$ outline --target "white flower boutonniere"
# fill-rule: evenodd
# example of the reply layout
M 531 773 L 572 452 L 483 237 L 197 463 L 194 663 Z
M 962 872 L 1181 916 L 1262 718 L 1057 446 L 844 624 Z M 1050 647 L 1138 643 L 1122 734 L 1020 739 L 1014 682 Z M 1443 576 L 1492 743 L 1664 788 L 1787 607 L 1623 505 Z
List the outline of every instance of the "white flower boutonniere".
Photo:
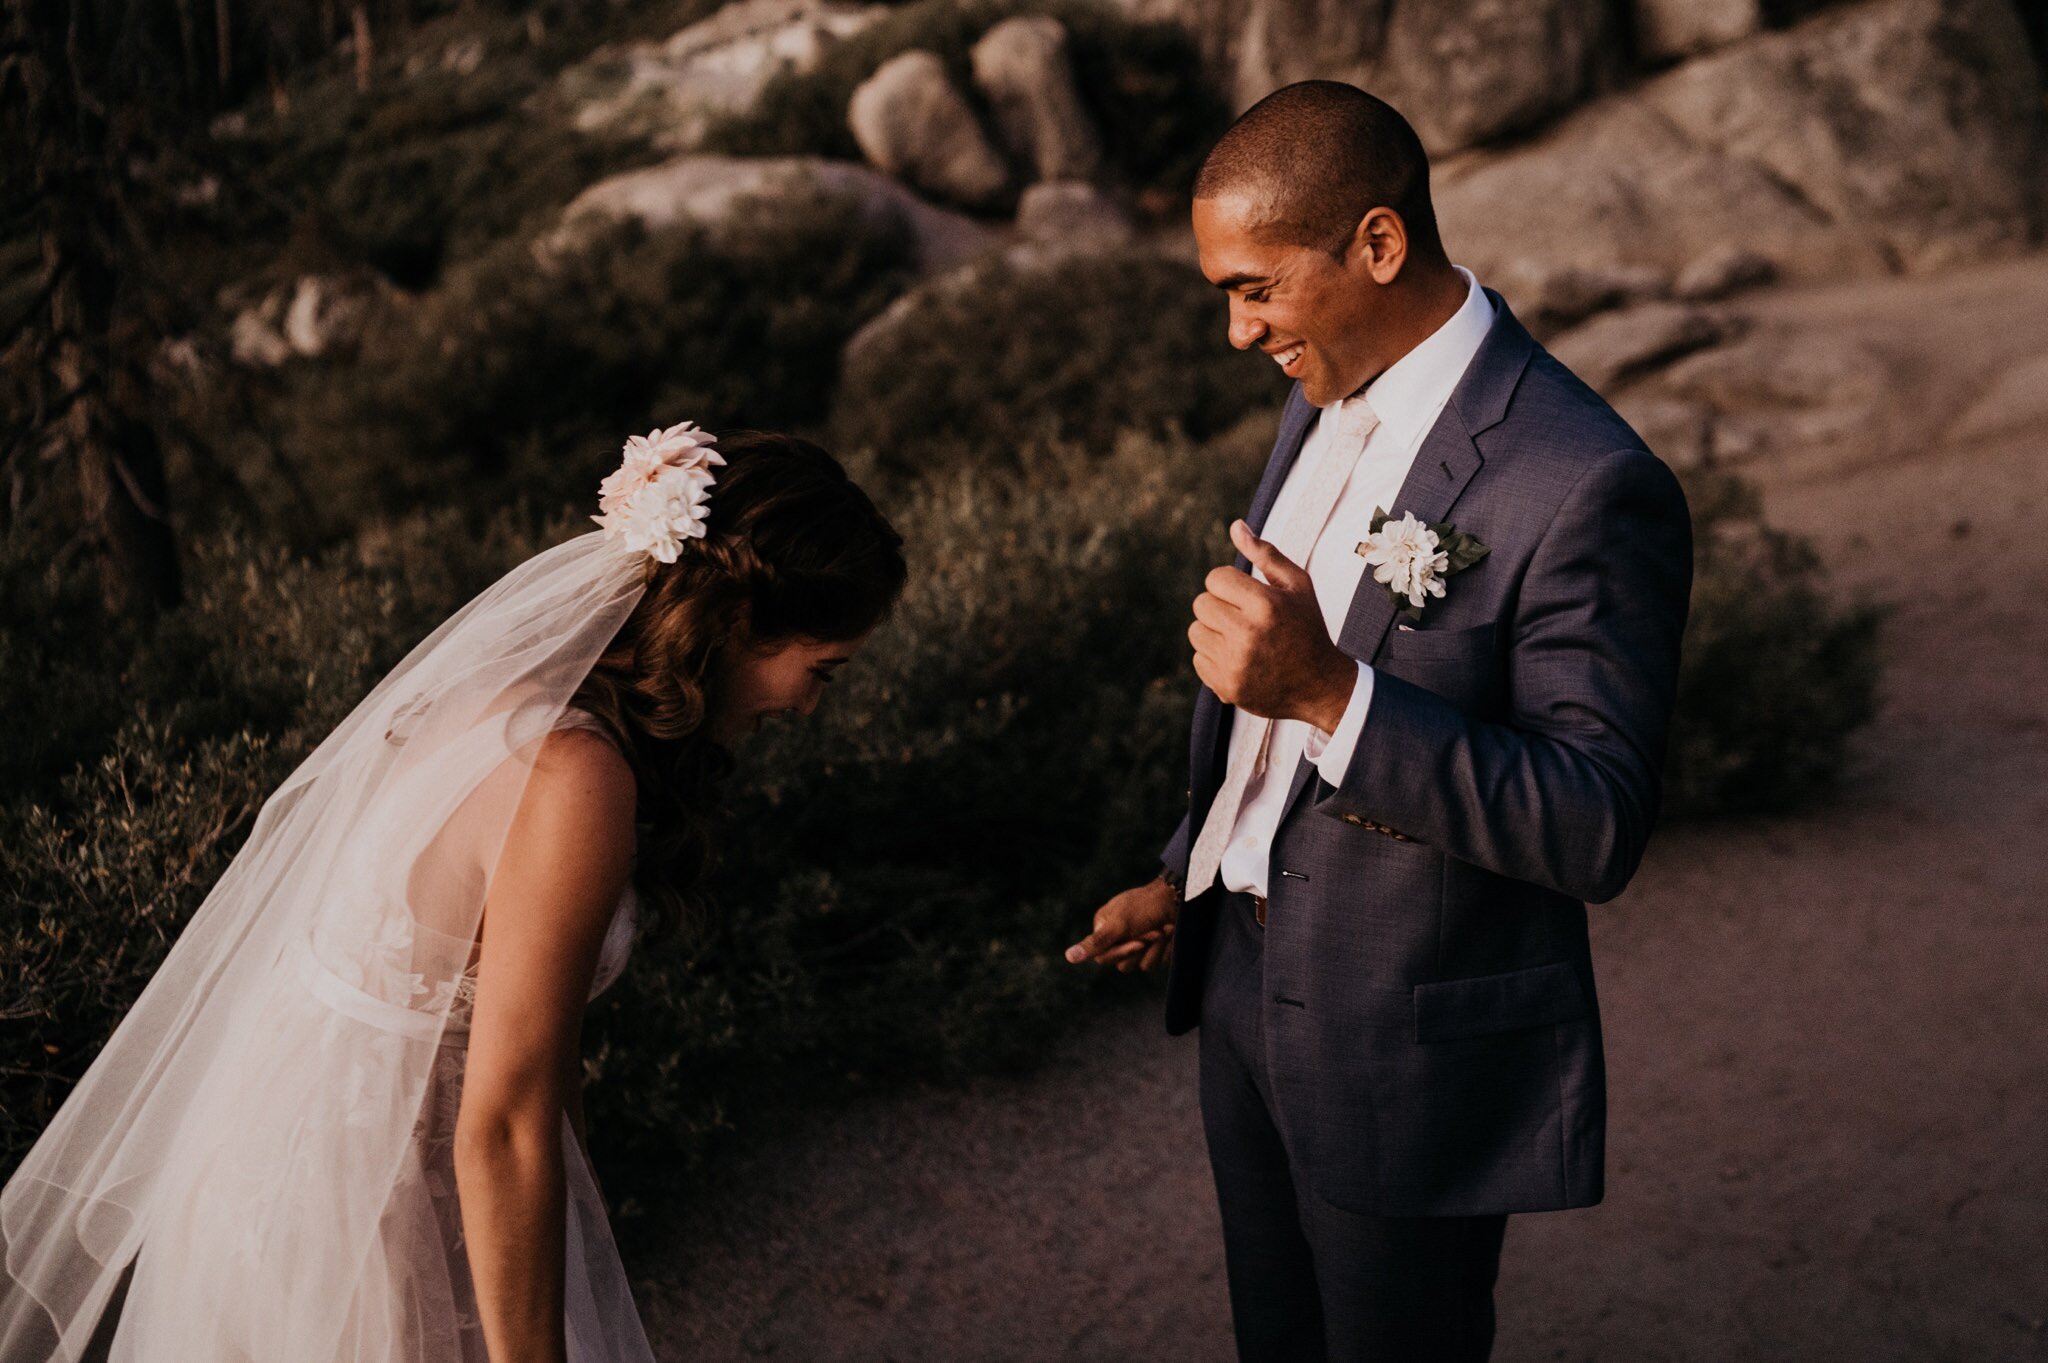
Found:
M 1449 524 L 1424 525 L 1409 511 L 1396 521 L 1385 510 L 1376 508 L 1367 539 L 1358 544 L 1355 551 L 1366 560 L 1376 581 L 1386 586 L 1399 605 L 1399 614 L 1419 620 L 1428 598 L 1445 596 L 1444 579 L 1475 564 L 1489 553 L 1491 548 L 1472 536 L 1457 531 Z

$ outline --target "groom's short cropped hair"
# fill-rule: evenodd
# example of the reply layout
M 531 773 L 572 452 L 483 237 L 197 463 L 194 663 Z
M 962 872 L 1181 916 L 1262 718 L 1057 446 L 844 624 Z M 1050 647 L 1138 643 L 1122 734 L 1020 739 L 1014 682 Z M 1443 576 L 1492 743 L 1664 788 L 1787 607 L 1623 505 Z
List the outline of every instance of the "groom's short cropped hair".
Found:
M 1196 200 L 1245 195 L 1259 208 L 1261 232 L 1294 244 L 1319 246 L 1339 255 L 1359 221 L 1374 207 L 1392 208 L 1406 225 L 1412 250 L 1426 257 L 1443 253 L 1429 190 L 1428 158 L 1420 140 L 1407 120 L 1389 104 L 1349 84 L 1313 79 L 1285 86 L 1256 103 L 1233 124 L 1206 157 L 1194 185 Z

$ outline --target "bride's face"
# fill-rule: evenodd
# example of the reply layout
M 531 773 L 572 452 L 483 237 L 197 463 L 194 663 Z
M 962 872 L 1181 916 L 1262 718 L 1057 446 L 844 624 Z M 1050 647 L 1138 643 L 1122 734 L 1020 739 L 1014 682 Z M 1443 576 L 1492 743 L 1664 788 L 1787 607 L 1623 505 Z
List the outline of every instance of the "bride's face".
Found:
M 755 732 L 770 718 L 812 714 L 835 672 L 852 658 L 866 638 L 865 634 L 851 641 L 824 642 L 800 638 L 777 640 L 761 644 L 737 641 L 723 649 L 713 663 L 706 730 L 718 742 L 732 744 Z

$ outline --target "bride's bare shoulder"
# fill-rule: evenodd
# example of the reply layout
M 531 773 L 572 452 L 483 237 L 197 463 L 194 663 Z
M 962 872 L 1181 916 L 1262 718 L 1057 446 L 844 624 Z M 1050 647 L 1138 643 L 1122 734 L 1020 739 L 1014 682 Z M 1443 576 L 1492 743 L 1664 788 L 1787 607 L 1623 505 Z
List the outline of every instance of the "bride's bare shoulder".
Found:
M 544 736 L 536 749 L 514 829 L 520 837 L 544 844 L 573 844 L 622 865 L 631 862 L 637 789 L 632 769 L 621 751 L 598 729 L 580 725 L 558 727 Z

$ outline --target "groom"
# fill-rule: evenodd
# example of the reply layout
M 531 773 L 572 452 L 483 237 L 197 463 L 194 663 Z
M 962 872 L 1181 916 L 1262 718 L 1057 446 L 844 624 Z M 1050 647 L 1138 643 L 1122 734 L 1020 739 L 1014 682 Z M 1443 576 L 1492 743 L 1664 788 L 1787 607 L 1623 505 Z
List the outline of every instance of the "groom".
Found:
M 1603 1061 L 1583 902 L 1613 899 L 1633 875 L 1654 822 L 1691 574 L 1689 515 L 1677 482 L 1610 407 L 1532 340 L 1501 299 L 1450 262 L 1437 235 L 1422 145 L 1396 110 L 1347 84 L 1308 82 L 1283 88 L 1247 112 L 1207 156 L 1192 210 L 1202 269 L 1228 295 L 1230 343 L 1262 350 L 1297 381 L 1247 519 L 1232 526 L 1237 563 L 1210 573 L 1189 631 L 1198 678 L 1189 812 L 1164 854 L 1160 879 L 1110 900 L 1068 959 L 1147 967 L 1170 954 L 1166 1024 L 1176 1034 L 1200 1025 L 1200 1104 L 1222 1217 L 1237 1349 L 1244 1360 L 1485 1360 L 1493 1339 L 1492 1295 L 1507 1213 L 1590 1206 L 1603 1195 Z

